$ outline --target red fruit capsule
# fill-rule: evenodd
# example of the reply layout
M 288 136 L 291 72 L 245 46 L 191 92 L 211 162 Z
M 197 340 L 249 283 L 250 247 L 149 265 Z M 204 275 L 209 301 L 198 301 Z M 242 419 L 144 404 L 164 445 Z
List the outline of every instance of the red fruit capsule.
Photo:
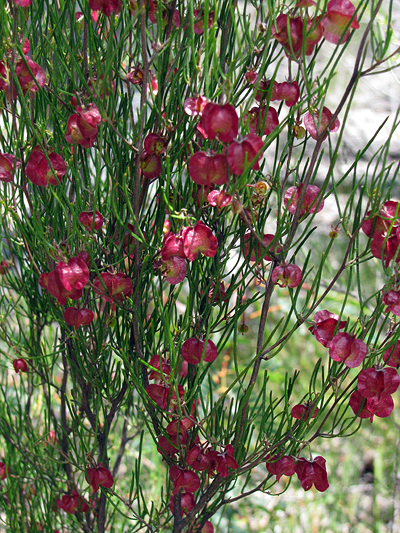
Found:
M 175 410 L 179 403 L 183 400 L 185 391 L 181 385 L 177 385 L 178 397 L 175 391 L 171 386 L 167 385 L 149 384 L 145 389 L 150 398 L 162 409 L 166 410 L 168 406 L 168 411 L 171 412 Z
M 162 259 L 165 261 L 170 258 L 174 256 L 185 259 L 185 256 L 183 246 L 183 240 L 180 234 L 176 235 L 171 232 L 167 232 L 164 237 L 163 244 L 161 252 Z
M 350 35 L 350 29 L 358 29 L 359 25 L 355 11 L 354 5 L 348 0 L 329 0 L 327 7 L 327 15 L 322 18 L 323 35 L 327 41 L 336 44 L 346 42 Z M 353 17 L 353 19 L 347 32 L 346 29 Z
M 143 70 L 139 65 L 134 68 L 134 70 L 128 73 L 127 73 L 126 77 L 128 81 L 134 85 L 140 85 L 143 83 L 143 79 L 144 73 L 143 75 Z
M 79 144 L 84 148 L 88 148 L 93 146 L 98 133 L 98 127 L 100 124 L 102 119 L 99 110 L 95 104 L 89 104 L 84 111 L 80 107 L 76 108 L 76 113 L 70 116 L 67 123 L 67 131 L 65 135 L 66 141 L 71 144 Z
M 297 102 L 300 96 L 300 89 L 298 84 L 295 80 L 291 82 L 286 82 L 280 83 L 274 82 L 274 89 L 271 95 L 271 101 L 280 100 L 284 100 L 287 106 L 290 107 L 294 106 Z
M 345 332 L 338 332 L 330 343 L 329 352 L 330 357 L 335 361 L 343 363 L 350 368 L 358 367 L 364 359 L 367 353 L 367 346 L 363 341 L 352 336 Z
M 385 310 L 385 313 L 392 312 L 395 316 L 400 316 L 400 291 L 396 290 L 391 290 L 383 295 L 383 303 L 388 306 Z
M 176 456 L 179 452 L 179 444 L 181 444 L 180 440 L 176 435 L 174 439 L 170 438 L 168 439 L 162 435 L 158 440 L 157 445 L 157 450 L 161 455 L 171 457 L 175 459 Z
M 60 281 L 66 291 L 79 290 L 85 287 L 89 280 L 89 270 L 87 265 L 81 257 L 76 256 L 71 258 L 70 258 L 67 264 L 62 262 L 58 263 L 55 270 L 57 271 Z
M 21 164 L 20 159 L 11 154 L 0 154 L 0 181 L 6 182 L 12 182 L 14 178 L 13 171 L 19 168 Z
M 300 211 L 300 217 L 307 213 L 320 212 L 324 206 L 324 200 L 322 197 L 318 197 L 320 193 L 320 189 L 314 185 L 308 185 L 306 191 Z M 295 214 L 303 186 L 301 183 L 298 187 L 293 186 L 288 188 L 285 194 L 284 199 L 285 204 L 291 214 Z
M 89 309 L 83 308 L 79 309 L 75 307 L 68 307 L 64 312 L 64 319 L 66 322 L 68 324 L 75 327 L 76 330 L 82 325 L 86 325 L 90 324 L 93 320 L 94 316 L 93 312 Z
M 329 348 L 334 335 L 336 329 L 338 330 L 342 329 L 346 326 L 347 322 L 345 321 L 339 321 L 339 316 L 330 312 L 326 310 L 321 310 L 316 313 L 314 317 L 314 325 L 309 328 L 309 331 L 315 336 L 316 340 L 326 347 Z
M 291 411 L 291 415 L 295 418 L 301 420 L 303 417 L 303 421 L 307 421 L 310 417 L 311 416 L 311 418 L 316 418 L 320 409 L 317 407 L 312 407 L 310 410 L 310 405 L 308 404 L 298 404 L 293 407 Z M 311 415 L 311 410 L 312 410 L 312 414 Z
M 182 469 L 175 465 L 170 467 L 170 474 L 171 480 L 174 484 L 173 496 L 176 494 L 182 489 L 187 492 L 192 493 L 196 492 L 200 487 L 200 480 L 198 476 L 195 472 L 188 470 Z
M 325 107 L 323 107 L 322 111 L 317 110 L 311 114 L 309 110 L 304 114 L 304 125 L 306 129 L 313 139 L 317 140 L 317 139 L 325 130 L 333 115 L 329 109 Z M 336 132 L 340 126 L 340 121 L 336 118 L 333 124 L 329 128 L 330 132 Z M 327 138 L 328 132 L 325 132 L 323 139 Z
M 227 158 L 230 170 L 233 174 L 239 175 L 243 174 L 244 170 L 248 168 L 249 164 L 252 163 L 252 168 L 255 170 L 259 170 L 259 164 L 258 162 L 262 156 L 261 150 L 263 149 L 263 142 L 261 138 L 254 133 L 250 133 L 240 141 L 232 142 L 229 146 L 227 154 Z
M 48 184 L 53 185 L 59 185 L 67 171 L 67 167 L 64 161 L 60 155 L 54 153 L 50 153 L 46 156 L 43 152 L 40 147 L 36 146 L 33 150 L 29 158 L 26 168 L 26 173 L 31 182 L 36 185 L 46 187 Z M 50 168 L 49 161 L 51 165 Z
M 155 268 L 159 267 L 163 276 L 167 282 L 173 285 L 181 283 L 185 278 L 187 273 L 187 269 L 186 260 L 178 256 L 171 256 L 165 260 L 161 259 L 159 264 L 155 263 Z
M 262 135 L 269 135 L 279 124 L 279 120 L 277 112 L 273 107 L 269 107 L 267 111 L 263 108 L 253 107 L 246 116 L 246 122 L 248 125 L 250 132 L 255 134 Z
M 122 302 L 133 293 L 133 285 L 132 280 L 128 275 L 121 273 L 110 274 L 106 272 L 101 274 L 101 279 L 97 277 L 93 283 L 95 292 L 101 295 L 103 299 L 112 304 L 114 300 L 120 302 Z
M 184 513 L 187 514 L 194 508 L 195 504 L 195 499 L 192 493 L 188 492 L 185 492 L 180 495 L 181 503 L 181 515 L 182 517 Z M 169 507 L 171 511 L 171 513 L 174 513 L 174 496 L 172 496 L 169 503 Z
M 212 155 L 205 152 L 197 152 L 191 156 L 188 167 L 190 178 L 196 183 L 203 186 L 222 185 L 228 182 L 227 159 L 225 155 L 221 154 Z
M 153 133 L 148 134 L 144 141 L 144 150 L 148 153 L 152 153 L 159 156 L 166 152 L 166 141 L 163 137 L 158 134 L 153 132 Z
M 394 201 L 386 201 L 383 206 L 379 211 L 378 215 L 367 219 L 362 225 L 362 230 L 368 237 L 372 234 L 373 238 L 378 235 L 385 237 L 392 231 L 394 233 L 396 229 L 400 224 L 400 202 Z M 367 218 L 371 216 L 372 211 L 368 211 L 366 214 Z
M 362 370 L 359 374 L 358 379 L 358 391 L 366 398 L 372 398 L 374 397 L 378 399 L 388 396 L 396 392 L 400 384 L 400 379 L 396 369 L 388 367 L 384 368 L 379 368 L 373 367 Z
M 177 419 L 175 419 L 168 424 L 166 430 L 169 436 L 175 436 L 179 434 L 183 435 L 187 435 L 187 433 L 195 424 L 195 419 L 188 417 L 184 417 Z
M 7 261 L 4 260 L 0 262 L 0 275 L 4 276 L 6 273 L 10 265 Z
M 105 16 L 110 17 L 112 13 L 119 14 L 121 10 L 122 4 L 121 0 L 89 0 L 89 8 L 95 11 L 102 9 Z
M 383 359 L 389 367 L 398 368 L 400 367 L 400 341 L 398 341 L 395 345 L 388 348 L 383 355 Z
M 210 102 L 205 107 L 202 114 L 199 126 L 205 137 L 211 140 L 217 137 L 221 142 L 228 143 L 232 142 L 238 133 L 239 119 L 234 107 L 230 104 L 220 105 Z
M 114 482 L 111 472 L 100 463 L 99 463 L 97 467 L 87 468 L 86 478 L 87 482 L 91 484 L 94 492 L 97 492 L 100 486 L 106 488 L 110 488 L 113 486 Z
M 285 265 L 280 265 L 274 268 L 271 278 L 273 283 L 278 285 L 281 287 L 285 287 L 294 288 L 300 285 L 302 278 L 302 271 L 297 265 L 293 264 L 289 264 Z
M 264 246 L 263 248 L 250 231 L 247 231 L 244 236 L 244 253 L 247 259 L 253 261 L 261 262 L 262 259 L 266 261 L 271 261 L 274 259 L 267 253 L 269 248 L 272 253 L 280 253 L 280 245 L 275 245 L 269 246 L 275 238 L 275 235 L 271 234 L 263 234 L 263 242 Z
M 279 481 L 282 475 L 291 476 L 295 474 L 295 461 L 293 457 L 285 455 L 278 459 L 277 455 L 267 457 L 266 468 L 269 473 L 276 476 L 277 481 Z
M 189 261 L 193 261 L 197 259 L 199 253 L 201 253 L 207 257 L 214 257 L 217 252 L 218 242 L 217 238 L 213 235 L 211 230 L 205 224 L 198 220 L 194 227 L 185 227 L 182 232 L 184 254 Z
M 140 166 L 143 176 L 148 179 L 153 179 L 159 176 L 162 172 L 161 157 L 153 153 L 148 153 L 144 150 L 141 155 L 140 162 Z
M 203 111 L 207 104 L 207 99 L 203 96 L 196 97 L 191 97 L 187 98 L 184 102 L 184 112 L 190 116 L 202 116 Z
M 388 395 L 390 396 L 385 396 L 381 398 L 377 398 L 375 397 L 367 399 L 367 407 L 371 414 L 370 419 L 371 423 L 373 420 L 373 416 L 377 416 L 383 418 L 390 416 L 394 408 L 394 402 L 392 396 Z
M 169 376 L 171 370 L 169 361 L 157 354 L 152 356 L 148 364 L 155 369 L 160 371 L 152 370 L 149 375 L 149 380 L 155 379 L 168 381 Z
M 181 352 L 184 360 L 191 364 L 195 365 L 201 362 L 203 351 L 204 353 L 204 362 L 213 362 L 217 358 L 218 354 L 217 349 L 214 343 L 209 339 L 205 348 L 204 347 L 204 341 L 194 338 L 189 338 L 183 343 Z
M 321 492 L 324 492 L 329 486 L 326 469 L 326 461 L 323 457 L 319 456 L 310 461 L 304 458 L 300 458 L 297 462 L 295 471 L 304 490 L 307 491 L 314 485 L 316 489 Z
M 321 17 L 315 17 L 308 20 L 307 23 L 307 35 L 306 40 L 305 53 L 307 56 L 312 55 L 317 44 L 322 38 L 323 34 L 323 28 L 321 22 Z
M 293 18 L 286 14 L 281 14 L 276 19 L 276 26 L 272 23 L 272 34 L 277 41 L 283 46 L 289 56 L 293 55 L 298 56 L 302 46 L 303 38 L 303 20 L 299 17 Z
M 94 213 L 91 211 L 87 211 L 80 213 L 79 218 L 80 223 L 89 231 L 93 230 L 98 231 L 103 225 L 104 220 L 102 215 L 98 210 Z M 94 219 L 94 224 L 93 222 Z
M 78 494 L 74 489 L 71 495 L 64 494 L 61 499 L 56 499 L 55 501 L 57 508 L 63 510 L 69 514 L 75 514 L 76 510 L 84 513 L 89 511 L 90 508 L 87 502 Z
M 349 401 L 349 405 L 353 411 L 358 417 L 363 419 L 370 418 L 371 412 L 368 410 L 366 398 L 357 390 L 351 394 Z
M 186 458 L 186 463 L 191 466 L 192 469 L 198 471 L 210 471 L 211 466 L 210 459 L 207 452 L 205 451 L 203 447 L 196 443 L 187 453 Z
M 4 462 L 0 462 L 0 480 L 5 480 L 9 472 L 9 468 Z
M 214 468 L 222 478 L 228 477 L 229 473 L 229 468 L 235 469 L 235 470 L 239 468 L 239 466 L 234 458 L 234 448 L 229 444 L 223 447 L 225 448 L 219 452 L 213 450 L 209 451 L 207 455 L 210 461 Z
M 207 199 L 210 205 L 219 209 L 226 207 L 232 203 L 232 201 L 233 197 L 229 194 L 224 191 L 213 190 L 208 194 Z
M 25 55 L 29 49 L 29 41 L 26 40 L 23 49 L 24 56 L 16 61 L 14 72 L 18 80 L 24 95 L 29 91 L 32 95 L 46 84 L 46 75 L 43 69 L 27 55 Z M 5 91 L 8 100 L 12 100 L 17 98 L 18 94 L 14 83 L 11 81 L 13 77 L 11 69 L 9 65 L 6 61 L 0 61 L 0 90 Z
M 27 372 L 28 371 L 28 367 L 26 361 L 22 358 L 17 359 L 13 360 L 13 364 L 15 372 L 18 373 L 19 373 L 19 371 L 23 372 Z

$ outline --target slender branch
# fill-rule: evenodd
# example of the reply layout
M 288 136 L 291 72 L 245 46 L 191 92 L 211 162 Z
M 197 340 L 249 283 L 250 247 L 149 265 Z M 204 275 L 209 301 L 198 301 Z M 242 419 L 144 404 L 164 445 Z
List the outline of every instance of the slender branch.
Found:
M 107 422 L 108 426 L 111 426 L 112 421 L 127 390 L 128 386 L 128 385 L 125 379 L 124 380 L 121 388 L 116 398 L 113 400 L 111 408 L 108 414 L 107 415 Z
M 248 385 L 244 394 L 244 403 L 242 410 L 239 429 L 234 438 L 234 447 L 238 444 L 242 435 L 247 417 L 247 414 L 251 392 L 255 384 L 259 371 L 262 358 L 261 351 L 263 346 L 263 342 L 268 311 L 272 294 L 274 289 L 274 285 L 272 281 L 272 271 L 275 265 L 274 261 L 270 271 L 270 274 L 265 292 L 261 316 L 258 330 L 257 345 L 257 353 L 260 354 L 255 361 L 250 380 Z
M 180 529 L 178 533 L 190 524 L 196 516 L 204 507 L 211 499 L 218 490 L 222 482 L 222 478 L 218 475 L 217 475 L 207 489 L 202 495 L 197 503 L 190 513 L 182 520 L 180 525 Z
M 138 432 L 133 435 L 129 437 L 127 436 L 128 420 L 129 419 L 125 418 L 121 437 L 121 441 L 120 446 L 116 460 L 115 460 L 112 473 L 113 477 L 117 475 L 125 450 L 127 444 L 137 436 Z
M 180 533 L 182 530 L 181 524 L 182 520 L 181 513 L 181 500 L 182 488 L 174 497 L 174 522 L 173 533 Z
M 284 246 L 284 251 L 288 250 L 297 231 L 300 219 L 300 215 L 308 184 L 310 183 L 322 144 L 345 104 L 359 78 L 361 73 L 360 69 L 360 65 L 364 52 L 371 26 L 377 15 L 382 4 L 383 0 L 379 0 L 372 16 L 368 23 L 361 40 L 358 50 L 354 66 L 352 75 L 348 83 L 341 99 L 329 122 L 320 134 L 317 134 L 317 140 L 307 170 L 301 191 L 300 192 L 296 209 L 292 222 L 290 232 Z
M 69 356 L 75 367 L 74 377 L 76 378 L 79 384 L 82 394 L 82 399 L 81 408 L 88 418 L 89 421 L 93 430 L 96 431 L 96 417 L 91 408 L 89 402 L 91 391 L 91 385 L 85 382 L 85 381 L 80 374 L 79 370 L 79 366 L 75 356 L 71 338 L 68 338 L 66 341 Z M 63 366 L 65 369 L 68 362 L 63 360 Z
M 137 520 L 147 528 L 148 533 L 153 533 L 151 532 L 155 531 L 150 524 L 143 519 L 134 508 L 131 503 L 125 500 L 117 493 L 113 490 L 112 489 L 108 489 L 109 493 L 114 496 L 122 502 L 132 513 L 136 520 Z
M 360 73 L 360 77 L 369 76 L 367 75 L 374 74 L 379 74 L 383 72 L 387 72 L 396 68 L 400 66 L 400 64 L 395 65 L 386 69 L 382 71 L 374 72 L 373 71 L 384 63 L 390 60 L 391 58 L 400 53 L 400 46 L 398 47 L 397 47 L 395 51 L 388 56 L 380 60 L 375 63 L 370 67 L 368 69 L 364 70 Z
M 261 352 L 260 357 L 268 359 L 268 357 L 264 357 L 269 353 L 283 343 L 292 335 L 294 330 L 299 328 L 322 302 L 334 286 L 338 279 L 342 273 L 349 265 L 347 262 L 347 259 L 349 255 L 354 241 L 360 230 L 365 219 L 365 216 L 362 221 L 350 239 L 343 258 L 342 262 L 337 271 L 335 275 L 322 294 L 309 310 L 307 314 L 302 317 L 301 319 L 299 318 L 294 328 L 289 332 L 282 337 L 276 343 Z

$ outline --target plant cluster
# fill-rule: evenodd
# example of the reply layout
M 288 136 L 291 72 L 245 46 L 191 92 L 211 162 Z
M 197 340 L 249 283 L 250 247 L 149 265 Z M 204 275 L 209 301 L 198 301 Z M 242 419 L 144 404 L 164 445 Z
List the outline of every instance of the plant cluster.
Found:
M 304 490 L 327 491 L 329 466 L 317 452 L 319 439 L 350 436 L 365 418 L 388 417 L 394 409 L 393 395 L 399 387 L 400 333 L 395 317 L 400 315 L 400 202 L 392 199 L 398 168 L 389 159 L 389 146 L 398 122 L 397 115 L 388 137 L 363 170 L 363 159 L 379 132 L 374 133 L 344 173 L 338 171 L 341 141 L 362 78 L 396 67 L 390 20 L 381 31 L 382 0 L 354 4 L 348 0 L 260 2 L 215 1 L 97 0 L 85 1 L 12 0 L 0 7 L 0 101 L 2 116 L 0 146 L 1 280 L 0 350 L 2 355 L 0 426 L 2 519 L 9 531 L 89 532 L 122 531 L 213 533 L 220 510 L 257 491 L 282 493 L 295 473 Z M 312 375 L 300 375 L 288 365 L 279 388 L 269 384 L 270 377 L 283 371 L 274 363 L 288 356 L 291 338 L 307 325 L 310 345 L 316 341 L 326 348 L 326 357 L 316 360 Z M 334 108 L 325 105 L 344 53 L 353 58 L 354 70 Z M 376 289 L 361 282 L 369 263 L 380 269 L 384 284 Z M 255 343 L 243 345 L 239 334 L 248 335 L 253 313 L 259 317 Z M 337 207 L 336 225 L 327 231 L 323 216 L 328 201 Z M 358 315 L 348 314 L 347 303 L 358 300 Z M 322 59 L 328 45 L 330 59 Z M 155 486 L 148 482 L 155 470 Z

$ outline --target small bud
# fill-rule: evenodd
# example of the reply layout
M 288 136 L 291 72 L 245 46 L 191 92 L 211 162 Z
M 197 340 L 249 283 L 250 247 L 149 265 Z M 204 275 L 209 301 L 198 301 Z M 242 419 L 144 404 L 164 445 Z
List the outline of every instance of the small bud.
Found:
M 243 334 L 248 332 L 249 328 L 245 323 L 243 323 L 238 326 L 238 331 Z
M 107 326 L 114 328 L 117 324 L 117 320 L 115 316 L 114 316 L 107 318 Z
M 240 214 L 243 210 L 243 206 L 240 200 L 238 199 L 233 199 L 231 206 L 232 212 L 235 214 Z
M 339 236 L 338 235 L 340 228 L 338 226 L 340 225 L 333 226 L 332 224 L 331 228 L 332 228 L 330 232 L 329 231 L 329 236 L 331 239 L 335 239 Z
M 163 234 L 166 235 L 169 231 L 170 233 L 171 227 L 171 223 L 168 219 L 164 221 L 163 230 Z
M 251 201 L 253 208 L 257 209 L 259 206 L 263 204 L 264 200 L 265 199 L 261 196 L 257 194 L 253 194 L 251 197 Z M 258 213 L 257 214 L 258 216 Z
M 262 196 L 266 196 L 267 193 L 270 188 L 267 182 L 265 181 L 258 181 L 254 186 L 255 191 L 258 195 Z
M 293 128 L 293 132 L 295 137 L 298 139 L 302 139 L 304 138 L 306 134 L 306 130 L 302 126 L 296 125 Z
M 0 275 L 4 276 L 9 267 L 10 266 L 8 262 L 4 260 L 0 262 Z
M 257 82 L 258 76 L 258 74 L 251 68 L 246 72 L 245 77 L 244 75 L 246 81 L 249 85 L 253 85 Z

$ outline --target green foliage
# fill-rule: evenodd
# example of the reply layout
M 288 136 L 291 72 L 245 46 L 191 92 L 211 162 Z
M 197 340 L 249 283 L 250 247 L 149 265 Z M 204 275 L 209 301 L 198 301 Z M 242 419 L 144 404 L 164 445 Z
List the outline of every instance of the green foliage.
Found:
M 399 167 L 388 154 L 399 120 L 397 114 L 386 141 L 369 157 L 381 127 L 344 170 L 338 165 L 347 122 L 363 78 L 397 66 L 398 50 L 392 46 L 392 5 L 385 16 L 380 2 L 359 1 L 356 11 L 361 26 L 337 46 L 321 41 L 310 56 L 305 50 L 306 21 L 303 28 L 303 44 L 296 54 L 295 33 L 289 35 L 286 51 L 275 37 L 281 13 L 304 17 L 315 8 L 295 8 L 295 2 L 206 1 L 199 7 L 195 2 L 123 2 L 120 13 L 106 17 L 101 10 L 95 23 L 88 2 L 35 0 L 25 9 L 12 2 L 0 4 L 1 82 L 15 85 L 16 98 L 0 90 L 1 121 L 0 152 L 18 157 L 22 165 L 12 164 L 13 181 L 3 184 L 0 193 L 2 280 L 0 291 L 1 316 L 0 449 L 9 472 L 0 492 L 1 519 L 8 531 L 157 532 L 208 531 L 210 518 L 217 531 L 244 531 L 233 524 L 242 498 L 259 493 L 280 494 L 288 488 L 265 470 L 266 456 L 310 457 L 320 455 L 325 439 L 352 436 L 362 425 L 348 406 L 359 371 L 333 360 L 308 331 L 316 311 L 327 309 L 347 322 L 345 331 L 368 345 L 362 369 L 381 363 L 383 352 L 399 340 L 398 325 L 381 298 L 398 283 L 397 248 L 388 261 L 384 249 L 397 230 L 398 213 L 391 218 L 379 258 L 372 255 L 373 230 L 368 238 L 361 230 L 364 222 L 374 218 L 394 195 Z M 200 187 L 189 177 L 188 162 L 197 151 L 225 154 L 229 143 L 202 136 L 197 127 L 200 119 L 185 112 L 185 99 L 204 95 L 208 102 L 233 105 L 238 115 L 240 141 L 248 134 L 256 95 L 263 87 L 264 77 L 270 79 L 262 106 L 276 108 L 280 124 L 262 137 L 263 149 L 245 154 L 243 174 L 232 173 L 223 188 L 234 201 L 222 209 L 210 206 L 207 187 Z M 173 466 L 193 471 L 186 461 L 189 449 L 197 443 L 220 454 L 231 444 L 236 464 L 225 477 L 219 465 L 197 473 L 200 481 L 193 510 L 180 517 L 179 494 L 168 508 L 174 487 Z M 185 230 L 201 221 L 217 241 L 216 254 L 207 243 L 196 260 L 185 260 L 187 272 L 183 282 L 168 284 L 169 267 L 162 251 L 168 229 L 186 243 Z M 87 253 L 88 275 L 79 304 L 68 289 L 65 302 L 49 290 L 49 274 L 83 252 Z M 298 134 L 306 112 L 312 113 L 317 127 L 345 57 L 354 62 L 354 70 L 329 119 L 315 139 Z M 190 337 L 215 342 L 219 356 L 212 362 L 201 361 L 184 368 L 181 347 Z M 75 127 L 72 145 L 66 138 L 72 114 L 84 114 L 92 103 L 99 109 L 99 118 L 86 146 L 81 144 Z M 146 178 L 144 141 L 150 133 L 156 133 L 166 142 L 158 176 Z M 159 438 L 174 443 L 167 424 L 190 417 L 195 422 L 174 457 L 160 454 Z M 43 165 L 49 165 L 47 179 L 57 179 L 58 185 L 39 186 L 31 181 L 28 164 L 37 145 L 44 154 Z M 302 282 L 284 289 L 273 283 L 273 269 L 292 263 L 302 268 Z M 287 79 L 299 85 L 300 97 L 291 108 L 273 98 L 273 83 Z M 65 311 L 72 306 L 91 310 L 94 320 L 75 329 L 65 321 Z M 112 474 L 115 483 L 94 493 L 88 470 L 105 468 Z M 90 505 L 89 512 L 56 510 L 63 495 L 70 499 L 75 491 Z M 78 215 L 87 211 L 99 211 L 105 219 L 101 229 L 85 228 Z M 334 235 L 324 222 L 321 199 L 336 206 Z M 30 40 L 30 57 L 47 75 L 42 87 L 23 49 L 25 38 Z M 132 284 L 122 297 L 100 274 Z M 307 405 L 311 418 L 293 419 L 290 409 L 299 402 Z M 169 387 L 164 404 L 147 387 L 162 382 Z M 291 209 L 286 190 L 302 184 L 298 205 Z M 51 153 L 61 155 L 68 169 L 61 178 Z M 306 206 L 307 186 L 318 185 L 319 197 Z M 27 373 L 14 374 L 13 360 L 24 359 L 28 365 Z M 211 21 L 199 35 L 197 9 L 204 9 L 204 20 Z M 20 69 L 26 69 L 33 84 L 25 91 Z M 268 184 L 266 192 L 258 197 L 253 186 L 262 180 Z M 269 260 L 250 261 L 250 255 L 269 253 Z M 138 71 L 143 83 L 134 86 L 128 79 Z M 323 46 L 332 47 L 328 61 L 321 56 Z M 249 70 L 259 75 L 253 85 L 247 81 Z M 263 235 L 274 233 L 272 244 L 263 244 Z M 329 16 L 325 2 L 317 2 L 322 14 Z M 338 116 L 340 131 L 329 133 Z M 159 371 L 162 377 L 155 383 L 150 374 Z M 85 126 L 89 130 L 97 119 L 89 118 Z M 75 282 L 82 275 L 68 272 Z M 370 282 L 379 270 L 378 284 Z

